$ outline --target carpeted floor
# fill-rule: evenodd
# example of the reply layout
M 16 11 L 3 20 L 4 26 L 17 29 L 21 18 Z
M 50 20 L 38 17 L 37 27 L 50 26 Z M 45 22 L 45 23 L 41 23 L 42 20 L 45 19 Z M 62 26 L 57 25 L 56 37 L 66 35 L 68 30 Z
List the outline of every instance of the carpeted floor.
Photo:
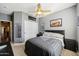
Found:
M 11 46 L 12 44 L 13 53 L 14 51 L 14 56 L 27 56 L 24 52 L 24 43 L 18 44 L 15 43 L 14 45 L 12 42 Z M 79 53 L 76 53 L 72 51 L 65 49 L 64 48 L 61 55 L 64 56 L 78 56 L 79 54 Z
M 78 56 L 78 54 L 72 51 L 65 49 L 64 48 L 61 55 L 64 56 Z
M 25 44 L 15 44 L 17 43 L 13 44 L 12 42 L 11 46 L 12 44 L 12 48 L 13 50 L 14 56 L 27 56 L 24 52 L 24 48 L 25 50 L 24 45 Z

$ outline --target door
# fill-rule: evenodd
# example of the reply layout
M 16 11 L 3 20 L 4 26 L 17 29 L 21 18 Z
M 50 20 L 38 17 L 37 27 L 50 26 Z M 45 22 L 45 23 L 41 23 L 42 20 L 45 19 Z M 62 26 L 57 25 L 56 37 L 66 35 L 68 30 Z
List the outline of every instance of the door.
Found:
M 10 22 L 4 21 L 0 21 L 0 42 L 4 43 L 5 42 L 11 41 L 11 37 L 10 32 L 11 32 L 10 29 L 11 31 L 10 26 Z
M 24 37 L 26 42 L 28 39 L 36 37 L 36 36 L 38 32 L 38 23 L 37 23 L 34 21 L 26 21 L 25 19 L 24 26 Z

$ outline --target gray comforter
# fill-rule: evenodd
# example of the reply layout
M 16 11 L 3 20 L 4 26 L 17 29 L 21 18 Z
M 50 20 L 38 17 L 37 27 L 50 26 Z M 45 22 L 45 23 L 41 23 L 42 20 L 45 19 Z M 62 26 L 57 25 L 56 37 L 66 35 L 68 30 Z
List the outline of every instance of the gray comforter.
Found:
M 48 51 L 51 56 L 60 56 L 62 51 L 63 45 L 62 47 L 62 42 L 59 40 L 51 38 L 40 36 L 41 37 L 36 37 L 28 40 L 30 41 L 30 42 L 38 46 L 39 47 L 44 49 Z

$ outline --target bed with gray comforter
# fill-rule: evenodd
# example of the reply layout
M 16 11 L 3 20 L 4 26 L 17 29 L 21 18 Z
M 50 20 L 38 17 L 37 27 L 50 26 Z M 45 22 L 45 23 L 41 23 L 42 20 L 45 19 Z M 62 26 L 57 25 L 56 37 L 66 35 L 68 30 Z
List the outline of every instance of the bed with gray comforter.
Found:
M 62 42 L 59 40 L 54 38 L 50 38 L 41 36 L 39 37 L 32 38 L 27 41 L 26 40 L 25 49 L 25 53 L 28 55 L 33 56 L 37 56 L 35 55 L 40 56 L 47 56 L 45 55 L 50 56 L 60 56 L 62 51 L 63 45 L 62 47 Z

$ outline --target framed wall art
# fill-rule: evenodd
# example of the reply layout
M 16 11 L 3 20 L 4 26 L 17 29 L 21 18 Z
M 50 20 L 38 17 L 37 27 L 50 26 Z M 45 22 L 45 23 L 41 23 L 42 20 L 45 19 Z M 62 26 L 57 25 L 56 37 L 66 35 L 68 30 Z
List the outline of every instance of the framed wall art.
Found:
M 50 27 L 61 27 L 62 25 L 62 18 L 57 18 L 59 19 L 54 19 L 50 21 Z

